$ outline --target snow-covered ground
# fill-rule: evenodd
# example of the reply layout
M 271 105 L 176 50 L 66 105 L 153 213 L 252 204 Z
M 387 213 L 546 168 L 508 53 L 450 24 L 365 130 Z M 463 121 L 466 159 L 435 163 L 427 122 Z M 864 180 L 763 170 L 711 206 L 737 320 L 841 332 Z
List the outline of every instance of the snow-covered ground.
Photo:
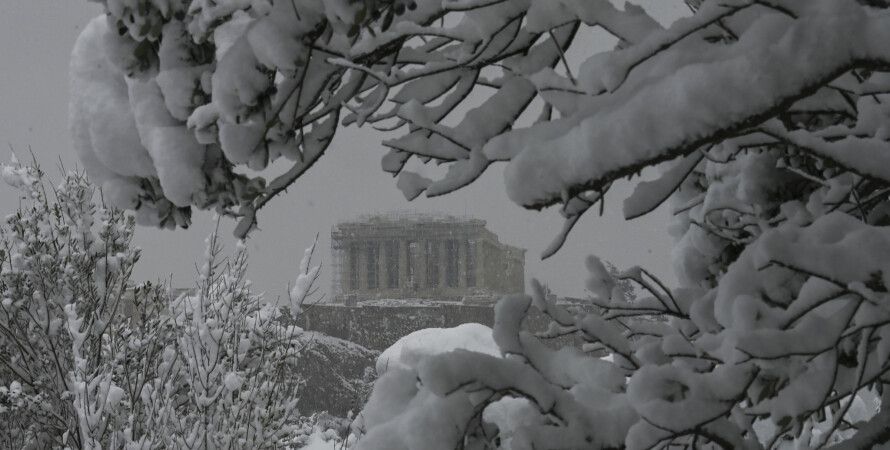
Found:
M 341 443 L 334 439 L 325 432 L 318 430 L 310 436 L 307 446 L 301 447 L 304 450 L 335 450 L 342 447 Z

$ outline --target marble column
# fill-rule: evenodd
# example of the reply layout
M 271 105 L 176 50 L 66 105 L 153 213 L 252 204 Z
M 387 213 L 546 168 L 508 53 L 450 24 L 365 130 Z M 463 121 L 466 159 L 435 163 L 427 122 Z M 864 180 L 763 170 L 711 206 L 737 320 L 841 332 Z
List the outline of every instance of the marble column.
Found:
M 447 287 L 445 278 L 446 272 L 446 266 L 447 262 L 446 257 L 446 239 L 441 239 L 437 241 L 439 252 L 438 257 L 439 265 L 439 279 L 438 288 Z
M 457 250 L 458 279 L 457 285 L 461 288 L 466 288 L 467 286 L 466 280 L 467 266 L 466 262 L 467 254 L 467 236 L 462 236 L 456 240 Z
M 408 280 L 408 259 L 407 255 L 408 249 L 408 241 L 404 239 L 400 239 L 396 241 L 397 258 L 399 262 L 398 285 L 400 291 L 403 295 L 409 291 Z
M 358 257 L 357 266 L 359 276 L 358 277 L 358 285 L 356 290 L 360 292 L 367 292 L 368 282 L 367 265 L 368 251 L 366 243 L 361 241 L 356 241 L 355 243 Z

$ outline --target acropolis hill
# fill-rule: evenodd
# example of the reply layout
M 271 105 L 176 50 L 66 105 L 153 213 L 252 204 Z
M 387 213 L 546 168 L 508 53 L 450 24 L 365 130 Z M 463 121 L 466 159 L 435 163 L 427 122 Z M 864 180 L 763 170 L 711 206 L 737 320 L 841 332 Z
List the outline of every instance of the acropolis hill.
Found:
M 337 224 L 331 231 L 333 270 L 333 302 L 308 306 L 297 320 L 303 327 L 357 343 L 374 350 L 383 350 L 401 337 L 419 329 L 435 327 L 451 327 L 471 322 L 493 325 L 493 305 L 505 295 L 524 293 L 525 281 L 524 266 L 525 250 L 502 243 L 494 233 L 487 229 L 485 221 L 473 218 L 411 213 L 390 213 L 367 216 Z

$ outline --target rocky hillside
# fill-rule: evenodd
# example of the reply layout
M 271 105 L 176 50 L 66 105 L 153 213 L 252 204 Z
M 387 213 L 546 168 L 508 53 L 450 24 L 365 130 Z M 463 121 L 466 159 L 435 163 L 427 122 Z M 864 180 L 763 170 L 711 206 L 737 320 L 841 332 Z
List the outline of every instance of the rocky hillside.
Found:
M 370 392 L 373 382 L 376 377 L 374 370 L 376 359 L 379 353 L 354 343 L 316 332 L 307 331 L 302 337 L 304 347 L 302 354 L 294 368 L 294 375 L 305 381 L 300 391 L 300 400 L 298 406 L 302 415 L 307 415 L 322 411 L 326 411 L 335 416 L 345 417 L 349 411 L 358 412 L 362 407 Z

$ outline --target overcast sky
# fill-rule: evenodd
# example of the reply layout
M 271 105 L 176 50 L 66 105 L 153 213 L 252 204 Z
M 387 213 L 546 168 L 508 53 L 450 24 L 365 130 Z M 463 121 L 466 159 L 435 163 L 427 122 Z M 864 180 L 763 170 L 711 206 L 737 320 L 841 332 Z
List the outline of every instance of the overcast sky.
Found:
M 583 296 L 585 276 L 584 257 L 591 252 L 619 266 L 642 265 L 672 282 L 669 260 L 670 241 L 665 228 L 670 215 L 663 210 L 627 223 L 621 217 L 621 199 L 630 192 L 628 186 L 621 186 L 607 198 L 604 218 L 590 213 L 579 222 L 565 247 L 554 257 L 542 262 L 538 256 L 560 229 L 563 220 L 555 210 L 527 211 L 508 201 L 502 179 L 503 165 L 495 165 L 476 183 L 458 192 L 435 199 L 419 198 L 409 204 L 395 187 L 395 180 L 380 169 L 380 158 L 384 153 L 379 134 L 347 127 L 340 132 L 325 156 L 286 193 L 259 212 L 260 228 L 249 240 L 251 277 L 255 285 L 272 297 L 284 294 L 287 283 L 292 280 L 303 249 L 319 234 L 318 256 L 325 262 L 330 261 L 330 227 L 339 221 L 364 214 L 400 210 L 467 215 L 487 220 L 488 226 L 504 242 L 528 249 L 526 261 L 526 279 L 539 278 L 561 295 Z M 28 156 L 29 146 L 49 174 L 56 176 L 59 158 L 69 169 L 77 164 L 68 134 L 67 121 L 68 86 L 67 71 L 70 52 L 77 35 L 90 18 L 101 13 L 101 5 L 83 0 L 0 0 L 0 158 L 7 160 L 10 147 L 20 158 Z M 138 228 L 136 242 L 144 251 L 135 276 L 141 280 L 172 277 L 176 287 L 191 286 L 197 260 L 203 252 L 203 240 L 215 225 L 208 212 L 195 212 L 191 229 L 174 231 Z M 663 22 L 667 22 L 686 12 L 680 0 L 648 0 L 641 3 Z M 0 214 L 12 213 L 18 204 L 17 196 L 5 185 L 0 187 Z M 320 286 L 324 292 L 330 288 L 331 268 L 325 268 Z M 224 237 L 230 241 L 233 224 L 222 223 Z

